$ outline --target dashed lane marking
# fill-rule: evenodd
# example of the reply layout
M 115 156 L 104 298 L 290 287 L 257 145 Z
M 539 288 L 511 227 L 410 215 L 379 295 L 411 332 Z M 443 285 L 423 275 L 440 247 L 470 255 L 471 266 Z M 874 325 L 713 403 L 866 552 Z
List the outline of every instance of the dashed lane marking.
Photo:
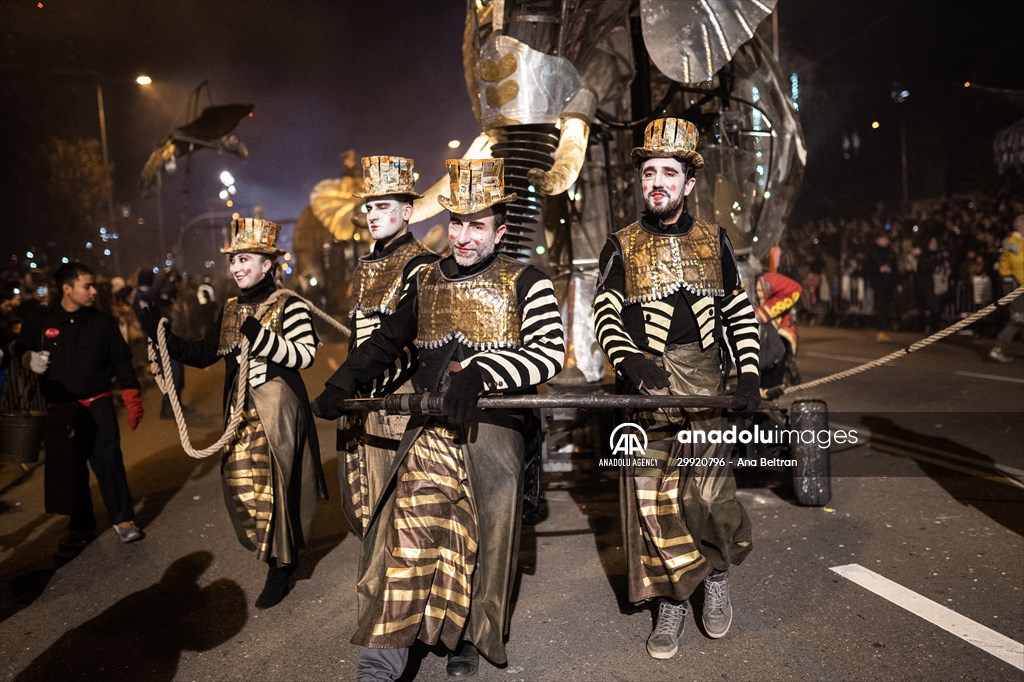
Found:
M 864 588 L 994 656 L 1024 672 L 1024 645 L 991 629 L 961 615 L 858 564 L 830 567 L 830 570 Z

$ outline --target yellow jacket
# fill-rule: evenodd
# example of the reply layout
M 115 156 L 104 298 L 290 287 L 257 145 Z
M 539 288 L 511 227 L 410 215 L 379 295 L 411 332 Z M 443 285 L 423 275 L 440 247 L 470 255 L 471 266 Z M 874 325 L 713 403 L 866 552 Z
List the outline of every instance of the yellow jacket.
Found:
M 1018 285 L 1024 283 L 1024 234 L 1014 230 L 1003 242 L 1002 251 L 998 263 L 1000 277 L 1014 277 Z

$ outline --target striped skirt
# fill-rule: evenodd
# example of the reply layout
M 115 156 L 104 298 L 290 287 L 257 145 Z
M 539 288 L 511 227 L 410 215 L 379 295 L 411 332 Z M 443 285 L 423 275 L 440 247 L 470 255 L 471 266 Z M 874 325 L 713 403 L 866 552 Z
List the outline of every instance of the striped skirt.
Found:
M 620 481 L 620 502 L 622 509 L 630 602 L 637 603 L 662 597 L 680 600 L 688 598 L 713 568 L 723 570 L 742 561 L 751 549 L 751 526 L 745 511 L 737 499 L 735 479 L 730 466 L 677 467 L 678 458 L 728 458 L 729 445 L 682 446 L 675 437 L 682 428 L 701 430 L 724 428 L 725 422 L 719 410 L 692 409 L 682 414 L 677 410 L 633 413 L 631 420 L 646 430 L 648 441 L 645 457 L 657 460 L 657 466 L 640 468 L 624 467 Z M 702 352 L 696 343 L 667 350 L 661 360 L 670 377 L 670 392 L 677 395 L 719 395 L 721 386 L 717 346 Z
M 440 641 L 453 650 L 457 647 L 469 615 L 472 582 L 477 560 L 478 542 L 477 515 L 462 448 L 453 442 L 454 432 L 439 426 L 427 426 L 416 439 L 398 470 L 391 525 L 387 530 L 387 547 L 391 549 L 387 559 L 381 611 L 375 620 L 367 646 L 381 648 L 407 647 L 417 639 L 432 645 Z

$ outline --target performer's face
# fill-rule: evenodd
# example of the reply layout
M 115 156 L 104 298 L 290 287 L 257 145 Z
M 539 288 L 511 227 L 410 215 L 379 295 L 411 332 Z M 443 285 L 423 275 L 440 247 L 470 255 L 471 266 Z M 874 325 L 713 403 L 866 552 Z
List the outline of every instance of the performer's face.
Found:
M 412 205 L 408 203 L 402 203 L 394 198 L 378 197 L 366 201 L 365 206 L 367 217 L 367 223 L 373 240 L 385 240 L 403 231 L 412 215 Z
M 669 223 L 675 222 L 682 213 L 685 197 L 689 195 L 696 181 L 693 177 L 686 179 L 682 162 L 674 158 L 652 158 L 644 162 L 639 170 L 643 197 L 648 214 Z
M 62 292 L 64 299 L 64 307 L 72 312 L 83 307 L 90 307 L 94 305 L 97 295 L 97 291 L 95 287 L 93 275 L 85 273 L 81 273 L 73 283 L 62 285 Z
M 469 215 L 450 213 L 449 238 L 453 256 L 460 266 L 467 267 L 474 265 L 490 257 L 506 231 L 506 224 L 497 224 L 497 219 L 492 209 L 488 208 Z
M 247 289 L 259 283 L 273 267 L 273 260 L 262 254 L 242 253 L 229 255 L 229 272 L 236 282 L 240 289 Z

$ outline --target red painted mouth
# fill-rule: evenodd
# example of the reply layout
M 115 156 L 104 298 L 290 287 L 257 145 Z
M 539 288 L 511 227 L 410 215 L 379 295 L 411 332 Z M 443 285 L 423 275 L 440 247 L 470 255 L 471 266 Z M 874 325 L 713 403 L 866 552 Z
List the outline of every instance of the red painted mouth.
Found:
M 667 198 L 667 194 L 662 192 L 656 191 L 651 193 L 650 198 L 654 201 L 659 201 L 663 200 Z

